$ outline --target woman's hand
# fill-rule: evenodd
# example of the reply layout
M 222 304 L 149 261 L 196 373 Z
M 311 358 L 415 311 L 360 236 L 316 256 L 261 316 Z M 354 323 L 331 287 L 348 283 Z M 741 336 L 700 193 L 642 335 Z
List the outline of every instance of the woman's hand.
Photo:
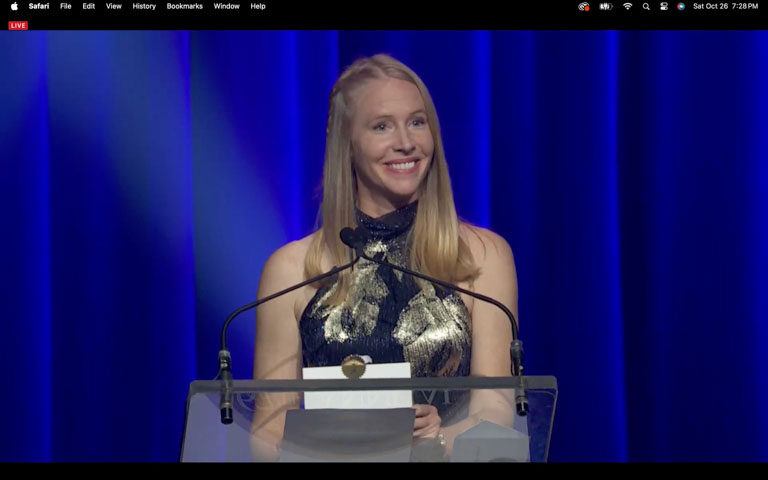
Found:
M 437 408 L 431 405 L 417 404 L 412 407 L 416 412 L 414 424 L 414 431 L 413 436 L 419 438 L 436 438 L 439 434 L 441 423 L 441 417 L 438 415 Z

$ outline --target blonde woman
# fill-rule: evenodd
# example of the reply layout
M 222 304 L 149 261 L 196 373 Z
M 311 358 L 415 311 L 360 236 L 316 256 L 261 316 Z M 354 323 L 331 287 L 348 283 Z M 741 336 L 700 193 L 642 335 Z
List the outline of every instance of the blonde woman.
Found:
M 494 298 L 505 304 L 517 316 L 517 283 L 513 255 L 507 242 L 497 234 L 458 220 L 436 110 L 425 84 L 411 69 L 388 55 L 377 55 L 357 60 L 342 73 L 331 91 L 327 131 L 320 228 L 310 235 L 276 250 L 266 261 L 259 284 L 259 299 L 352 260 L 352 251 L 338 239 L 342 227 L 363 228 L 369 232 L 366 253 Z M 362 259 L 353 270 L 348 270 L 323 283 L 308 286 L 260 306 L 257 312 L 255 379 L 298 379 L 303 366 L 339 365 L 349 354 L 368 355 L 375 363 L 410 362 L 413 376 L 509 376 L 511 331 L 508 319 L 500 309 L 460 293 L 452 292 Z M 262 410 L 253 421 L 259 451 L 266 456 L 279 445 L 286 409 L 299 407 L 296 396 L 287 395 L 269 402 L 282 407 Z M 419 403 L 416 397 L 414 437 L 447 437 L 449 444 L 458 429 L 445 425 L 446 405 Z M 492 417 L 493 404 L 504 401 L 490 400 L 483 403 L 483 419 Z M 469 407 L 469 416 L 479 420 L 479 407 Z

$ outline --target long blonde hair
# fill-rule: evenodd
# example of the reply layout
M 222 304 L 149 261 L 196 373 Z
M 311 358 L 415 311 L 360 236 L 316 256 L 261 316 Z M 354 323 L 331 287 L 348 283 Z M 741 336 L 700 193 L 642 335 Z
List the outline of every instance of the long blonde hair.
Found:
M 339 265 L 350 262 L 353 258 L 351 249 L 340 241 L 339 232 L 346 227 L 356 228 L 358 224 L 355 212 L 357 192 L 351 157 L 351 126 L 352 108 L 351 93 L 365 82 L 374 79 L 394 78 L 410 82 L 418 88 L 425 105 L 427 118 L 434 142 L 434 153 L 428 173 L 419 190 L 417 213 L 405 244 L 411 245 L 409 268 L 448 282 L 474 281 L 478 274 L 470 249 L 459 233 L 459 220 L 456 213 L 447 165 L 435 106 L 425 84 L 410 68 L 388 55 L 378 54 L 371 57 L 358 59 L 343 72 L 334 85 L 330 95 L 323 181 L 322 203 L 320 213 L 322 222 L 313 239 L 305 260 L 305 278 L 322 274 L 321 260 L 324 252 L 330 252 L 333 263 Z M 350 283 L 349 269 L 340 274 L 336 290 L 328 302 L 337 305 L 346 298 Z

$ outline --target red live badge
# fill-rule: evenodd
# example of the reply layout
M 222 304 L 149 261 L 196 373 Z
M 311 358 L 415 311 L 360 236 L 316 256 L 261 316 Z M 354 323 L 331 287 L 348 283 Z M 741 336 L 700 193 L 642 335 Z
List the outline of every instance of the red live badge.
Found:
M 9 21 L 8 28 L 10 30 L 28 30 L 28 22 L 26 21 Z

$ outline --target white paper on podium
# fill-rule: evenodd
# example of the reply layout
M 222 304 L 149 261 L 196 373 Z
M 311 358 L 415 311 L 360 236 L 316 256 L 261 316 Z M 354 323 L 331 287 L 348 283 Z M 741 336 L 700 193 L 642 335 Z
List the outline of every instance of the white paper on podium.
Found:
M 407 408 L 413 405 L 412 391 L 408 390 L 387 390 L 383 391 L 356 391 L 334 392 L 304 392 L 304 409 L 374 409 Z M 411 378 L 411 371 L 410 362 L 403 363 L 367 364 L 362 379 Z M 340 365 L 330 367 L 319 367 L 303 368 L 302 374 L 304 379 L 346 379 Z

